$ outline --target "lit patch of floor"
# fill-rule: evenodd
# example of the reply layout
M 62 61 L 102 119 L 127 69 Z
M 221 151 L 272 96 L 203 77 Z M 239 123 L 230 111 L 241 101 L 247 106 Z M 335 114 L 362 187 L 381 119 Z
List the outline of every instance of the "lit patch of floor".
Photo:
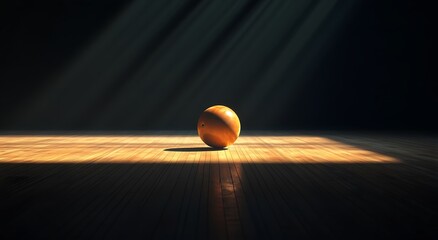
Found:
M 236 143 L 226 150 L 216 151 L 209 151 L 197 135 L 158 135 L 136 136 L 81 136 L 77 135 L 17 136 L 9 136 L 0 136 L 0 162 L 35 162 L 40 163 L 44 162 L 51 163 L 57 162 L 62 163 L 87 163 L 91 162 L 104 163 L 108 162 L 181 163 L 203 162 L 218 163 L 228 162 L 249 163 L 384 163 L 399 162 L 395 158 L 323 137 L 309 136 L 241 136 Z

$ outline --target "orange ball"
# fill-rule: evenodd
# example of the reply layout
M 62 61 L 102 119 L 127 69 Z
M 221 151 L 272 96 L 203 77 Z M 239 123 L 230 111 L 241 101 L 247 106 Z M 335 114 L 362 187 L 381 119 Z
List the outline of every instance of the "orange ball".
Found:
M 225 106 L 220 105 L 216 105 L 206 109 L 199 118 L 197 126 L 198 134 L 204 143 L 212 147 L 219 148 L 223 148 L 229 146 L 235 142 L 238 137 L 240 133 L 240 122 L 238 117 L 236 113 L 231 109 Z

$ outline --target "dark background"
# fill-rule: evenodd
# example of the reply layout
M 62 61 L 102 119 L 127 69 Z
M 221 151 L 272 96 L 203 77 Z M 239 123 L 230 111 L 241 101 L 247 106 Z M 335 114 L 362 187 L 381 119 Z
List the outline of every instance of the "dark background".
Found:
M 421 1 L 239 1 L 122 1 L 49 0 L 45 1 L 10 1 L 1 4 L 0 130 L 157 130 L 194 129 L 200 112 L 210 105 L 223 104 L 234 109 L 240 117 L 243 129 L 328 130 L 409 130 L 436 131 L 438 96 L 433 81 L 437 80 L 436 69 L 432 65 L 432 48 L 436 43 L 431 36 L 436 31 L 434 6 Z

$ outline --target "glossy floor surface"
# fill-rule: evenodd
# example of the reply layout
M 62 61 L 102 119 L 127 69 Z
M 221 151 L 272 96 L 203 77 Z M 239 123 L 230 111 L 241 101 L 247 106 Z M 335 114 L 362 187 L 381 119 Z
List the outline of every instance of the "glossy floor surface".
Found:
M 438 139 L 432 136 L 335 133 L 327 134 L 297 134 L 277 132 L 244 133 L 229 149 L 213 149 L 206 147 L 196 135 L 190 134 L 167 133 L 124 135 L 0 135 L 0 207 L 2 221 L 0 239 L 18 238 L 25 239 L 49 238 L 60 239 L 176 239 L 265 239 L 342 238 L 349 239 L 366 238 L 397 239 L 401 238 L 438 237 Z

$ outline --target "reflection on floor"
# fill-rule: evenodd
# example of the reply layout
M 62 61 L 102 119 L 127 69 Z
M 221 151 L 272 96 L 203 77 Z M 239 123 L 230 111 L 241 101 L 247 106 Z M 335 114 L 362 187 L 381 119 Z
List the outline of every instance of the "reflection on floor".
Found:
M 228 150 L 209 149 L 194 135 L 168 135 L 83 136 L 79 135 L 35 136 L 0 136 L 0 211 L 4 223 L 0 232 L 0 239 L 17 238 L 93 238 L 143 238 L 177 238 L 200 239 L 253 238 L 270 239 L 293 238 L 390 238 L 438 237 L 438 169 L 437 138 L 433 137 L 343 134 L 319 135 L 282 135 L 278 133 L 262 133 L 258 135 L 243 136 Z

